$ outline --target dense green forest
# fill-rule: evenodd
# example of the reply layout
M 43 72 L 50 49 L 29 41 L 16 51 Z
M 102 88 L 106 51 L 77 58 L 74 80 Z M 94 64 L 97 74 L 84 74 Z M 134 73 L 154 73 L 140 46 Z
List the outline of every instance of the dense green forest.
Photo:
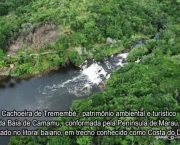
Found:
M 86 99 L 79 100 L 73 102 L 71 109 L 78 112 L 87 111 L 139 111 L 173 111 L 180 112 L 180 19 L 179 15 L 180 11 L 180 0 L 141 0 L 137 1 L 131 0 L 35 0 L 23 0 L 0 0 L 0 67 L 5 67 L 11 63 L 15 64 L 15 68 L 11 73 L 12 76 L 25 75 L 39 73 L 48 68 L 65 64 L 67 59 L 77 65 L 84 61 L 87 58 L 93 57 L 97 60 L 101 60 L 104 57 L 130 48 L 137 40 L 146 39 L 146 43 L 131 50 L 127 59 L 128 63 L 114 72 L 108 81 L 106 91 L 95 94 Z M 158 140 L 153 136 L 65 136 L 61 137 L 57 136 L 38 136 L 32 137 L 26 136 L 22 137 L 16 136 L 11 138 L 9 145 L 105 145 L 166 145 L 164 144 L 176 145 L 180 144 L 180 140 Z M 24 37 L 33 30 L 31 28 L 23 29 L 22 24 L 30 23 L 34 26 L 48 22 L 54 23 L 61 29 L 60 34 L 57 41 L 41 47 L 40 49 L 30 48 L 24 48 L 17 52 L 16 55 L 10 57 L 6 55 L 13 39 L 17 35 L 20 37 Z M 120 126 L 100 127 L 68 127 L 64 126 L 60 128 L 56 127 L 46 127 L 45 130 L 59 130 L 63 131 L 68 130 L 136 130 L 140 128 L 130 126 L 126 127 Z M 116 117 L 90 117 L 82 118 L 79 114 L 76 118 L 66 117 L 57 118 L 60 122 L 64 122 L 72 120 L 116 120 L 120 118 Z M 180 113 L 175 117 L 121 117 L 121 119 L 127 121 L 131 119 L 136 120 L 176 120 L 180 121 Z M 84 53 L 79 57 L 76 48 L 78 47 L 85 49 L 92 54 Z M 158 126 L 153 128 L 154 130 L 167 129 L 175 130 L 178 128 L 171 126 L 168 127 Z M 32 53 L 52 52 L 56 51 L 57 53 L 45 55 L 37 55 L 30 57 Z M 106 43 L 108 36 L 116 41 L 115 45 L 111 46 Z M 140 127 L 141 130 L 147 130 L 153 127 Z M 142 60 L 138 63 L 135 62 L 138 58 Z M 158 39 L 149 39 L 154 38 L 155 33 Z
M 44 70 L 54 66 L 65 65 L 66 60 L 69 59 L 75 64 L 80 64 L 87 58 L 92 57 L 99 60 L 108 55 L 119 52 L 124 49 L 130 48 L 133 43 L 143 38 L 147 39 L 154 35 L 161 28 L 166 28 L 167 32 L 166 37 L 169 38 L 170 32 L 169 28 L 173 27 L 174 31 L 178 30 L 178 17 L 173 14 L 179 12 L 174 8 L 178 7 L 179 3 L 175 1 L 171 2 L 167 1 L 149 1 L 143 0 L 136 2 L 132 0 L 124 1 L 118 1 L 114 0 L 110 1 L 96 1 L 92 0 L 88 1 L 66 0 L 57 0 L 21 1 L 10 0 L 8 1 L 1 1 L 2 13 L 1 11 L 0 32 L 0 48 L 4 50 L 4 53 L 8 52 L 8 48 L 19 38 L 26 39 L 30 33 L 33 33 L 39 25 L 42 25 L 48 23 L 53 23 L 60 29 L 59 36 L 56 42 L 50 43 L 47 45 L 43 45 L 38 49 L 34 46 L 30 45 L 26 45 L 24 49 L 20 49 L 15 55 L 2 57 L 0 63 L 0 67 L 5 67 L 12 63 L 16 66 L 11 72 L 11 76 L 38 74 Z M 112 39 L 117 40 L 115 44 L 111 46 L 106 44 L 106 40 L 109 36 Z M 80 47 L 82 50 L 86 49 L 86 51 L 82 51 L 82 55 L 78 57 L 76 49 Z M 29 55 L 32 54 L 40 54 L 47 51 L 50 52 L 57 52 L 49 55 Z M 177 23 L 173 23 L 176 19 Z M 3 11 L 4 8 L 7 11 Z

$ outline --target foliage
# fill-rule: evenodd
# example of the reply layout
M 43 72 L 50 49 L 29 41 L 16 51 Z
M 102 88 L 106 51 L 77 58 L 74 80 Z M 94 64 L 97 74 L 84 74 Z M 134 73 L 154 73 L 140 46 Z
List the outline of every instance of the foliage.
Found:
M 71 110 L 76 110 L 77 112 L 90 111 L 118 111 L 126 111 L 130 110 L 137 111 L 139 110 L 144 111 L 171 111 L 180 112 L 180 104 L 179 93 L 180 83 L 179 74 L 180 60 L 176 61 L 173 58 L 163 54 L 162 50 L 158 49 L 154 49 L 150 55 L 146 55 L 142 57 L 142 62 L 138 63 L 130 62 L 123 67 L 115 71 L 110 78 L 107 83 L 107 90 L 104 92 L 95 94 L 90 97 L 86 99 L 74 101 Z M 64 141 L 68 144 L 82 145 L 91 143 L 96 144 L 113 144 L 111 145 L 122 144 L 149 144 L 150 142 L 154 144 L 179 144 L 178 140 L 169 141 L 165 140 L 157 140 L 152 136 L 125 136 L 127 137 L 119 136 L 110 136 L 112 137 L 104 136 L 77 136 L 55 137 L 52 136 L 47 138 L 47 145 L 59 144 L 63 144 Z M 114 126 L 108 127 L 92 127 L 91 130 L 123 130 L 121 129 L 130 130 L 136 130 L 136 127 L 128 126 L 125 127 L 121 126 Z M 144 117 L 121 117 L 122 120 L 127 121 L 130 119 L 137 120 L 159 120 L 159 116 L 155 117 L 152 116 L 148 118 Z M 86 117 L 86 120 L 92 121 L 95 120 L 108 121 L 109 119 L 114 120 L 121 119 L 118 117 Z M 62 122 L 73 120 L 79 120 L 83 121 L 84 120 L 79 113 L 77 117 L 62 117 L 58 119 Z M 162 120 L 180 120 L 179 115 L 174 117 L 161 117 Z M 164 130 L 166 128 L 162 126 L 157 126 L 152 129 L 160 130 Z M 72 129 L 83 130 L 88 130 L 85 126 L 80 128 L 77 126 Z M 59 128 L 61 131 L 68 130 L 68 127 L 64 126 L 64 127 Z M 137 129 L 146 130 L 153 127 L 141 127 Z M 170 127 L 170 129 L 177 129 L 174 127 Z M 40 143 L 38 140 L 34 140 L 35 142 Z M 148 58 L 149 61 L 145 60 Z
M 105 92 L 97 93 L 86 99 L 74 101 L 71 110 L 76 110 L 77 112 L 88 111 L 130 111 L 161 111 L 171 111 L 180 112 L 180 98 L 179 94 L 180 90 L 180 77 L 179 73 L 180 63 L 180 20 L 179 16 L 180 10 L 180 5 L 179 1 L 159 0 L 142 0 L 138 1 L 130 0 L 103 0 L 99 1 L 91 0 L 87 1 L 73 0 L 37 0 L 25 4 L 21 1 L 15 5 L 19 8 L 13 7 L 14 3 L 10 1 L 11 8 L 7 16 L 1 16 L 0 39 L 0 47 L 4 49 L 15 32 L 20 30 L 21 23 L 30 22 L 35 24 L 47 21 L 57 22 L 63 29 L 68 29 L 68 33 L 63 31 L 57 43 L 49 45 L 45 48 L 38 51 L 30 50 L 22 50 L 27 54 L 36 54 L 31 58 L 26 55 L 22 55 L 20 51 L 16 56 L 12 57 L 9 61 L 18 65 L 18 69 L 13 72 L 15 75 L 28 74 L 32 72 L 38 73 L 45 69 L 59 65 L 64 65 L 67 59 L 76 64 L 78 64 L 88 56 L 79 56 L 75 48 L 80 47 L 87 48 L 92 53 L 94 58 L 99 60 L 108 55 L 124 48 L 130 48 L 137 39 L 148 38 L 152 37 L 155 40 L 146 40 L 146 44 L 133 48 L 128 57 L 128 63 L 123 67 L 115 71 L 107 82 L 107 88 Z M 13 137 L 10 142 L 10 145 L 19 144 L 45 144 L 49 145 L 60 144 L 66 144 L 81 145 L 86 144 L 109 145 L 150 144 L 154 145 L 159 144 L 180 144 L 178 140 L 169 141 L 165 140 L 157 140 L 152 136 L 87 136 L 75 136 L 57 137 L 53 136 L 41 137 L 39 136 L 34 138 L 26 137 Z M 95 130 L 137 130 L 137 127 L 127 126 L 108 126 L 106 127 L 93 127 L 88 129 Z M 127 121 L 131 119 L 138 120 L 159 120 L 160 116 L 152 117 L 121 117 L 122 120 Z M 109 120 L 116 120 L 120 117 L 88 117 L 84 119 L 91 121 L 96 120 L 106 121 Z M 108 36 L 120 43 L 116 46 L 111 47 L 105 42 Z M 88 130 L 87 127 L 68 127 L 64 126 L 60 128 L 55 128 L 64 131 L 69 129 L 78 130 Z M 67 120 L 85 120 L 79 115 L 73 118 L 62 117 L 58 119 L 63 123 Z M 168 120 L 180 120 L 179 115 L 175 117 L 161 117 L 161 119 Z M 40 55 L 44 49 L 50 51 L 58 51 L 52 54 Z M 163 126 L 152 127 L 157 130 L 165 130 Z M 150 127 L 141 127 L 142 130 L 150 129 Z M 139 63 L 133 62 L 140 58 L 142 59 Z M 169 129 L 177 130 L 176 128 L 170 125 Z M 12 27 L 11 23 L 15 24 Z M 3 15 L 7 13 L 6 10 Z
M 4 58 L 5 55 L 2 49 L 0 49 L 0 60 Z
M 1 49 L 6 47 L 6 41 L 4 36 L 1 32 L 0 35 L 0 50 L 3 50 Z
M 0 2 L 0 8 L 1 12 L 0 10 L 0 16 L 5 15 L 8 13 L 8 6 L 5 4 Z

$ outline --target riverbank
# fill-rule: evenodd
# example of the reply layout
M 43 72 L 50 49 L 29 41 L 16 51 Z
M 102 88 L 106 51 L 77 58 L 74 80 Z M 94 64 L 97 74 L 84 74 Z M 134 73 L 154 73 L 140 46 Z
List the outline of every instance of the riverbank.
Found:
M 180 4 L 179 0 L 174 1 L 162 0 L 141 0 L 137 1 L 131 0 L 82 0 L 30 0 L 26 1 L 22 0 L 2 0 L 0 14 L 0 67 L 14 66 L 10 74 L 14 77 L 25 75 L 40 74 L 45 70 L 59 66 L 65 66 L 67 60 L 78 66 L 88 58 L 97 60 L 101 60 L 109 55 L 122 52 L 122 50 L 133 47 L 133 42 L 136 42 L 143 38 L 150 38 L 155 35 L 155 40 L 150 40 L 146 41 L 145 45 L 139 46 L 133 49 L 128 56 L 126 65 L 120 68 L 124 62 L 124 59 L 114 56 L 109 58 L 105 63 L 95 62 L 89 68 L 85 67 L 80 71 L 70 70 L 63 73 L 55 73 L 52 75 L 45 75 L 41 78 L 34 78 L 16 85 L 11 78 L 16 87 L 9 88 L 11 82 L 4 85 L 5 89 L 0 91 L 1 109 L 12 110 L 40 110 L 47 109 L 54 111 L 66 109 L 74 110 L 78 113 L 76 117 L 61 117 L 57 119 L 64 125 L 62 127 L 44 127 L 45 130 L 58 130 L 63 134 L 70 130 L 70 136 L 67 135 L 62 137 L 56 136 L 14 136 L 8 145 L 23 144 L 41 145 L 48 144 L 84 145 L 91 144 L 161 144 L 165 145 L 174 144 L 180 144 L 179 140 L 157 140 L 158 131 L 162 131 L 167 133 L 167 130 L 177 132 L 176 126 L 158 126 L 158 125 L 159 119 L 166 121 L 180 120 L 179 115 L 173 117 L 165 116 L 153 116 L 152 112 L 168 111 L 175 112 L 180 112 L 180 69 L 180 21 L 179 17 L 180 9 Z M 116 113 L 127 111 L 143 111 L 148 112 L 152 115 L 139 117 L 135 116 L 121 116 L 117 115 L 111 116 L 86 116 L 86 118 L 82 118 L 82 112 L 88 112 L 90 111 L 96 112 L 107 111 Z M 96 126 L 66 126 L 67 122 L 83 121 L 100 121 L 100 125 Z M 147 125 L 139 127 L 129 125 L 123 126 L 118 124 L 119 120 L 127 123 L 131 120 L 140 122 L 147 121 Z M 20 49 L 14 56 L 4 56 L 1 50 L 7 50 L 9 45 L 12 50 Z M 106 80 L 108 77 L 106 91 L 99 92 L 97 86 L 102 80 Z M 95 134 L 91 136 L 82 136 L 75 133 L 80 130 L 83 134 L 87 129 Z M 29 55 L 46 53 L 52 51 L 56 51 L 58 53 L 42 55 Z M 157 126 L 149 126 L 153 119 Z M 12 36 L 19 37 L 11 41 Z M 113 131 L 120 131 L 116 136 Z M 85 94 L 90 97 L 82 99 Z M 75 98 L 80 100 L 71 102 Z M 153 136 L 149 131 L 153 130 Z M 121 131 L 126 132 L 122 136 Z
M 108 57 L 112 55 L 113 54 L 115 54 L 123 52 L 128 51 L 128 49 L 124 49 L 121 45 L 121 47 L 116 46 L 115 48 L 109 47 L 108 45 L 104 44 L 104 50 L 98 50 L 98 48 L 95 49 L 97 50 L 87 52 L 87 50 L 84 51 L 86 52 L 82 52 L 83 51 L 81 48 L 81 53 L 80 51 L 79 53 L 79 48 L 74 49 L 70 49 L 66 50 L 63 52 L 54 51 L 48 52 L 48 50 L 42 50 L 46 52 L 36 53 L 31 53 L 35 51 L 33 50 L 22 50 L 16 54 L 12 56 L 6 56 L 5 61 L 7 61 L 7 63 L 11 63 L 11 66 L 13 63 L 13 68 L 9 67 L 6 68 L 10 70 L 8 72 L 8 75 L 6 71 L 2 72 L 0 76 L 1 79 L 10 76 L 16 78 L 20 78 L 24 79 L 36 76 L 41 76 L 50 72 L 50 71 L 60 69 L 61 67 L 65 67 L 70 63 L 71 63 L 77 67 L 79 67 L 85 60 L 90 59 L 94 59 L 99 61 L 103 59 L 104 57 Z M 36 64 L 37 59 L 42 59 L 39 66 L 35 67 L 37 68 L 33 70 L 33 66 L 31 65 L 22 67 L 22 62 L 18 63 L 17 57 L 18 58 L 22 60 L 25 59 L 30 62 L 34 61 Z M 49 64 L 53 61 L 57 61 L 58 60 L 54 60 L 53 56 L 59 57 L 63 55 L 64 53 L 62 62 L 53 64 L 55 66 L 49 65 L 45 65 L 47 66 L 43 67 L 43 64 Z M 18 73 L 16 72 L 21 69 L 26 69 L 26 71 Z M 53 58 L 52 59 L 47 61 L 47 59 L 45 59 L 49 57 Z M 32 69 L 31 71 L 27 71 L 28 69 Z M 97 55 L 98 53 L 102 55 Z M 100 48 L 103 46 L 99 46 Z M 76 59 L 75 63 L 74 60 L 75 59 Z M 28 62 L 26 62 L 27 65 Z M 72 54 L 70 53 L 73 52 Z M 105 47 L 106 45 L 106 49 Z M 17 63 L 16 61 L 17 59 Z
M 126 26 L 122 23 L 123 19 L 118 16 L 129 16 L 125 13 L 114 12 L 110 17 L 104 17 L 101 21 L 102 14 L 109 15 L 108 11 L 103 11 L 104 7 L 101 7 L 99 12 L 96 12 L 96 1 L 88 2 L 85 1 L 81 2 L 81 8 L 76 8 L 79 7 L 79 2 L 68 2 L 63 0 L 61 4 L 56 0 L 45 2 L 40 1 L 37 3 L 33 1 L 25 5 L 27 11 L 24 11 L 24 8 L 19 5 L 17 10 L 10 9 L 8 14 L 2 17 L 2 28 L 0 31 L 0 38 L 3 43 L 0 43 L 0 48 L 7 51 L 7 56 L 3 56 L 0 62 L 0 67 L 6 67 L 12 63 L 15 67 L 10 71 L 9 75 L 13 77 L 38 75 L 47 70 L 51 70 L 52 68 L 65 65 L 67 60 L 70 60 L 74 65 L 78 66 L 89 58 L 93 58 L 96 60 L 100 60 L 115 53 L 119 53 L 126 48 L 130 48 L 134 42 L 152 35 L 156 30 L 156 25 L 152 25 L 148 31 L 145 27 L 147 22 L 145 22 L 144 26 L 137 25 L 136 27 L 132 26 L 128 26 L 128 23 L 136 24 L 135 20 L 139 17 L 139 12 L 135 18 L 126 22 L 129 30 L 128 32 Z M 81 9 L 82 7 L 84 12 L 88 11 L 85 16 Z M 38 9 L 43 9 L 43 13 Z M 43 54 L 45 55 L 38 55 Z
M 14 109 L 15 110 L 23 110 L 25 109 L 29 111 L 39 110 L 40 111 L 47 109 L 53 111 L 58 111 L 56 110 L 64 111 L 69 110 L 71 104 L 73 100 L 77 100 L 79 99 L 86 98 L 92 94 L 106 90 L 104 81 L 108 79 L 109 74 L 121 66 L 119 64 L 123 58 L 119 55 L 114 55 L 103 60 L 105 61 L 97 62 L 88 60 L 89 63 L 84 63 L 81 70 L 70 63 L 65 67 L 55 71 L 50 71 L 49 74 L 45 74 L 41 77 L 34 77 L 33 79 L 19 80 L 13 78 L 9 78 L 9 79 L 3 82 L 3 86 L 0 86 L 0 102 L 1 109 L 10 110 Z M 54 119 L 49 117 L 47 118 L 40 117 L 39 120 L 47 120 Z M 38 119 L 35 117 L 31 117 L 22 119 L 29 119 L 27 120 Z M 26 128 L 22 126 L 20 127 L 16 127 L 16 130 L 20 130 L 22 128 Z M 30 127 L 27 127 L 28 130 L 37 129 L 37 127 L 32 128 Z M 14 129 L 12 126 L 6 129 L 12 130 Z M 1 142 L 3 142 L 5 138 L 0 137 Z M 0 117 L 0 119 L 4 119 L 4 117 Z M 10 103 L 12 105 L 6 105 Z M 19 116 L 17 119 L 19 120 Z
M 80 68 L 80 66 L 85 60 L 89 60 L 89 62 L 92 63 L 90 60 L 100 61 L 104 59 L 105 57 L 109 57 L 117 54 L 130 52 L 130 51 L 134 46 L 141 45 L 141 41 L 146 39 L 143 36 L 142 38 L 138 36 L 138 40 L 137 38 L 135 39 L 140 41 L 132 42 L 131 48 L 124 48 L 120 40 L 114 44 L 108 42 L 114 40 L 109 40 L 112 38 L 107 38 L 106 43 L 104 44 L 95 44 L 93 49 L 90 49 L 88 52 L 86 48 L 83 48 L 79 47 L 67 49 L 63 51 L 52 50 L 46 49 L 35 50 L 31 49 L 23 49 L 17 52 L 13 55 L 8 55 L 3 59 L 8 62 L 6 63 L 12 63 L 8 66 L 14 66 L 12 67 L 6 67 L 5 71 L 0 74 L 0 80 L 10 76 L 11 77 L 18 79 L 26 79 L 34 77 L 41 77 L 41 76 L 50 72 L 54 70 L 57 70 L 65 67 L 71 63 L 72 64 L 78 68 Z M 38 60 L 41 60 L 34 70 L 33 69 L 36 64 Z M 62 57 L 60 64 L 57 60 L 61 57 Z M 21 70 L 25 69 L 23 70 L 25 71 L 17 73 Z M 50 57 L 51 59 L 49 60 L 46 59 Z M 26 65 L 29 63 L 31 65 Z M 54 66 L 51 65 L 52 62 Z M 43 64 L 45 64 L 44 66 L 43 68 Z M 8 68 L 8 72 L 6 71 Z M 56 62 L 57 61 L 57 63 L 53 63 Z

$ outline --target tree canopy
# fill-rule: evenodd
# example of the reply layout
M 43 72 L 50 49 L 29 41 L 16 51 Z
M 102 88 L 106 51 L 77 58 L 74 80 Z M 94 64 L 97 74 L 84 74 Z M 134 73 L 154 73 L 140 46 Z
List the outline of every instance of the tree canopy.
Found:
M 107 89 L 103 92 L 94 94 L 88 98 L 73 102 L 71 109 L 78 112 L 87 111 L 109 111 L 107 110 L 116 111 L 169 111 L 180 112 L 180 43 L 180 4 L 179 0 L 141 0 L 137 1 L 131 0 L 82 0 L 38 0 L 36 1 L 27 1 L 27 3 L 23 1 L 2 1 L 0 4 L 1 14 L 0 40 L 0 49 L 5 49 L 15 32 L 22 32 L 21 24 L 28 22 L 36 24 L 48 21 L 56 22 L 61 27 L 66 30 L 55 45 L 49 45 L 48 49 L 61 50 L 61 54 L 49 55 L 45 58 L 37 56 L 36 60 L 33 63 L 32 59 L 24 55 L 22 57 L 14 58 L 20 66 L 18 70 L 16 70 L 15 74 L 28 74 L 34 69 L 33 66 L 38 67 L 42 65 L 47 66 L 63 64 L 68 56 L 73 63 L 78 63 L 84 60 L 84 56 L 78 57 L 76 52 L 67 51 L 68 49 L 80 46 L 86 48 L 95 52 L 93 56 L 100 60 L 104 55 L 100 55 L 106 48 L 109 55 L 109 51 L 114 52 L 114 47 L 110 48 L 106 45 L 102 45 L 106 40 L 107 37 L 118 40 L 123 48 L 130 48 L 137 40 L 146 39 L 145 45 L 138 46 L 131 50 L 128 59 L 128 63 L 122 68 L 117 69 L 107 82 Z M 180 144 L 179 140 L 158 140 L 153 136 L 99 136 L 95 135 L 93 136 L 65 136 L 61 137 L 55 136 L 38 136 L 32 137 L 26 136 L 22 137 L 16 136 L 11 138 L 9 145 L 63 145 L 128 145 L 132 144 L 145 145 L 163 145 L 168 144 L 173 145 Z M 88 130 L 138 130 L 138 127 L 109 126 L 105 127 L 100 126 L 96 127 L 70 127 L 65 126 L 61 127 L 55 127 L 43 128 L 50 130 Z M 148 117 L 122 117 L 121 119 L 125 121 L 131 120 L 152 120 L 156 121 L 161 120 L 176 120 L 180 121 L 180 115 L 173 117 L 154 116 Z M 102 120 L 100 121 L 116 120 L 121 117 L 86 117 L 85 120 Z M 84 120 L 80 114 L 76 117 L 64 117 L 58 118 L 60 122 L 64 123 L 68 120 Z M 168 129 L 175 130 L 178 128 L 172 126 L 167 127 L 162 126 L 157 126 L 152 129 L 159 130 Z M 147 130 L 153 127 L 140 127 L 141 130 Z M 138 63 L 134 62 L 139 58 L 141 61 Z M 115 49 L 120 48 L 119 44 Z M 156 39 L 148 39 L 152 37 Z M 42 47 L 42 51 L 46 49 Z

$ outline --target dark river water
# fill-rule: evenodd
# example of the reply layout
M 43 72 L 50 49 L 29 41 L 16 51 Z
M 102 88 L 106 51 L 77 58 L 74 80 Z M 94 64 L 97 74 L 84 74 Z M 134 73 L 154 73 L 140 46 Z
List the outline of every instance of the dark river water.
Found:
M 45 109 L 52 111 L 65 111 L 69 110 L 73 100 L 85 98 L 96 92 L 100 92 L 99 84 L 110 77 L 111 72 L 115 70 L 117 67 L 121 67 L 125 62 L 128 53 L 123 53 L 125 54 L 114 55 L 110 57 L 105 59 L 101 62 L 93 62 L 90 66 L 86 60 L 80 67 L 82 68 L 81 70 L 76 68 L 72 65 L 57 71 L 53 71 L 39 78 L 35 77 L 28 80 L 16 80 L 10 77 L 8 80 L 0 82 L 0 111 L 4 110 L 11 111 L 15 110 L 18 111 L 22 111 L 26 110 L 29 111 L 33 111 L 37 110 L 42 111 Z M 3 117 L 1 113 L 0 117 L 0 121 L 1 120 L 7 121 L 8 118 L 13 120 L 17 119 L 22 121 L 25 119 L 31 120 L 35 119 L 42 120 L 52 120 L 52 118 L 50 117 Z M 22 127 L 0 126 L 0 130 L 20 130 L 27 127 Z M 0 145 L 7 145 L 11 136 L 0 136 Z M 32 126 L 28 129 L 33 129 L 36 128 Z

